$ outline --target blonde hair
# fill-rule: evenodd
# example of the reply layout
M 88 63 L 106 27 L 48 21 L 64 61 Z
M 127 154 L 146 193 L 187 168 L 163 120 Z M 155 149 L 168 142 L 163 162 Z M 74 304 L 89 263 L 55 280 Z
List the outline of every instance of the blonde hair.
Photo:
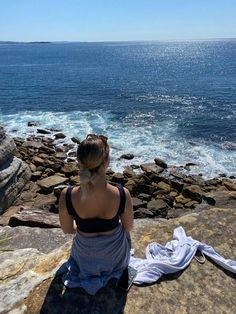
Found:
M 82 199 L 85 199 L 87 197 L 89 190 L 89 185 L 92 184 L 98 173 L 98 171 L 101 166 L 109 157 L 109 146 L 107 142 L 107 137 L 100 135 L 92 134 L 88 134 L 85 140 L 84 140 L 79 144 L 77 152 L 77 157 L 80 167 L 80 183 L 82 194 Z

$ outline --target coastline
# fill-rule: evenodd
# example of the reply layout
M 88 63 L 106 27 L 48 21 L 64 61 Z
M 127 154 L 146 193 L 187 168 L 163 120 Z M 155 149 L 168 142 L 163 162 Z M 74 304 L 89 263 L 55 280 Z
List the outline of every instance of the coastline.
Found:
M 124 168 L 123 172 L 114 172 L 110 168 L 107 172 L 107 181 L 113 184 L 121 184 L 129 190 L 133 199 L 134 213 L 134 218 L 162 218 L 169 219 L 179 217 L 187 213 L 199 211 L 214 206 L 226 206 L 229 199 L 236 204 L 233 196 L 236 192 L 235 176 L 204 179 L 203 175 L 193 175 L 190 168 L 194 167 L 194 162 L 181 166 L 170 166 L 164 161 L 158 157 L 152 162 L 139 165 L 132 165 L 133 154 L 125 154 L 120 158 L 131 161 L 131 165 Z M 58 211 L 58 201 L 62 188 L 66 185 L 79 185 L 79 169 L 76 159 L 76 148 L 80 141 L 77 137 L 72 138 L 73 144 L 62 143 L 66 135 L 55 129 L 53 138 L 47 136 L 47 130 L 38 128 L 38 135 L 29 137 L 27 139 L 13 138 L 15 145 L 14 156 L 24 162 L 30 169 L 30 178 L 16 199 L 7 210 L 0 210 L 3 214 L 0 218 L 0 224 L 14 226 L 20 225 L 45 226 L 59 227 L 58 221 L 55 215 Z
M 78 168 L 74 161 L 65 162 L 65 152 L 70 148 L 66 145 L 59 149 L 46 135 L 25 140 L 14 139 L 2 136 L 0 127 L 0 148 L 5 145 L 4 150 L 0 152 L 0 160 L 4 155 L 12 161 L 24 159 L 23 164 L 31 170 L 29 180 L 9 208 L 0 216 L 1 254 L 1 262 L 3 266 L 1 292 L 3 299 L 2 308 L 7 311 L 12 310 L 22 312 L 38 313 L 42 311 L 50 312 L 52 308 L 58 313 L 66 306 L 73 312 L 76 308 L 80 312 L 82 303 L 86 309 L 92 304 L 91 312 L 98 311 L 102 313 L 110 312 L 112 303 L 115 312 L 119 307 L 120 293 L 115 280 L 93 297 L 93 302 L 88 302 L 88 295 L 82 290 L 71 289 L 65 293 L 61 278 L 63 267 L 70 254 L 72 235 L 63 235 L 58 218 L 58 198 L 65 183 L 78 184 Z M 135 174 L 132 168 L 125 169 L 122 174 L 108 171 L 107 178 L 112 184 L 121 183 L 132 192 L 135 218 L 134 228 L 131 232 L 132 246 L 137 257 L 142 257 L 147 245 L 152 242 L 166 243 L 177 226 L 183 226 L 189 236 L 211 245 L 223 256 L 230 259 L 235 259 L 235 227 L 236 183 L 226 178 L 204 180 L 201 176 L 183 175 L 180 168 L 171 169 L 163 160 L 156 158 L 152 164 L 141 165 L 142 173 Z M 221 304 L 220 311 L 228 312 L 235 308 L 234 296 L 235 274 L 218 269 L 207 260 L 203 266 L 194 260 L 186 271 L 163 277 L 158 284 L 141 288 L 133 286 L 127 299 L 124 313 L 140 313 L 140 307 L 149 307 L 151 313 L 155 313 L 158 305 L 162 304 L 162 313 L 170 313 L 174 309 L 183 311 L 187 308 L 191 312 L 206 311 L 213 314 L 219 305 L 212 306 L 217 298 Z M 181 297 L 181 308 L 178 297 L 184 291 L 192 291 L 190 300 L 188 292 Z M 22 179 L 18 171 L 12 179 L 15 185 L 15 178 Z M 199 297 L 199 302 L 194 302 Z

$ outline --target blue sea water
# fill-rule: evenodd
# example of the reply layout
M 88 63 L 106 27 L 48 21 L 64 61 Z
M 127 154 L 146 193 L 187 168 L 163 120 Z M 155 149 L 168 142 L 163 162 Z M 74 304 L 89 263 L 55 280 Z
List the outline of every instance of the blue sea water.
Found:
M 126 164 L 138 164 L 151 161 L 156 157 L 164 158 L 170 165 L 182 165 L 188 162 L 196 162 L 193 173 L 202 173 L 209 178 L 224 173 L 228 175 L 236 175 L 236 40 L 221 40 L 216 41 L 152 42 L 70 43 L 29 44 L 0 45 L 0 122 L 11 135 L 25 137 L 29 134 L 36 133 L 36 128 L 28 127 L 27 122 L 31 120 L 41 122 L 41 127 L 50 128 L 60 128 L 68 135 L 67 142 L 73 136 L 84 138 L 87 133 L 107 134 L 112 150 L 112 169 L 119 170 Z M 119 156 L 124 153 L 133 153 L 136 157 L 131 161 L 119 160 Z

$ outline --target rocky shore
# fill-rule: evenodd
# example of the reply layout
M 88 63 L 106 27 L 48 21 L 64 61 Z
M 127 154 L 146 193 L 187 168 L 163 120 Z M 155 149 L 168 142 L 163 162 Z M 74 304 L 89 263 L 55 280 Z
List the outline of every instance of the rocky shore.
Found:
M 58 211 L 58 201 L 61 190 L 66 184 L 79 185 L 79 169 L 76 159 L 76 150 L 79 143 L 79 138 L 72 138 L 73 145 L 64 143 L 65 134 L 50 130 L 38 129 L 38 135 L 31 136 L 26 139 L 18 138 L 8 138 L 2 140 L 1 145 L 0 157 L 2 170 L 0 170 L 1 188 L 1 193 L 8 196 L 1 197 L 0 206 L 2 215 L 0 221 L 2 225 L 8 224 L 12 226 L 23 225 L 45 227 L 59 227 L 57 215 Z M 123 173 L 115 173 L 110 169 L 107 173 L 107 180 L 112 183 L 124 185 L 131 193 L 133 200 L 135 218 L 174 218 L 190 212 L 216 205 L 216 202 L 229 201 L 233 200 L 231 196 L 232 192 L 236 191 L 236 184 L 233 177 L 229 178 L 224 177 L 204 180 L 202 175 L 191 175 L 190 169 L 195 163 L 191 163 L 177 167 L 169 166 L 162 160 L 156 157 L 153 163 L 134 165 L 125 168 Z M 133 155 L 127 154 L 120 157 L 132 160 Z M 48 133 L 54 137 L 47 137 Z M 3 213 L 8 208 L 7 212 Z
M 1 266 L 0 270 L 1 286 L 5 301 L 0 306 L 0 313 L 49 313 L 50 300 L 58 301 L 61 297 L 55 295 L 61 286 L 53 277 L 58 269 L 68 257 L 71 237 L 63 235 L 60 229 L 58 214 L 58 201 L 62 188 L 68 184 L 79 185 L 79 169 L 76 160 L 76 148 L 80 141 L 78 138 L 71 138 L 71 144 L 65 144 L 66 135 L 55 130 L 38 129 L 37 135 L 26 138 L 11 138 L 0 128 L 0 252 Z M 236 186 L 235 177 L 222 177 L 205 180 L 202 175 L 191 175 L 192 163 L 177 167 L 169 165 L 158 157 L 151 163 L 136 165 L 132 164 L 133 155 L 128 154 L 120 157 L 130 160 L 130 166 L 125 168 L 122 173 L 115 173 L 110 169 L 107 173 L 107 180 L 113 184 L 122 184 L 129 190 L 133 198 L 135 226 L 132 236 L 134 247 L 140 257 L 149 241 L 167 241 L 174 227 L 180 224 L 187 227 L 188 234 L 212 245 L 218 245 L 223 256 L 236 260 L 235 241 L 235 230 Z M 163 307 L 159 313 L 214 313 L 220 308 L 222 313 L 228 313 L 229 307 L 236 309 L 235 299 L 231 299 L 233 279 L 226 274 L 216 276 L 217 269 L 213 270 L 209 261 L 210 274 L 217 288 L 210 284 L 211 290 L 204 296 L 200 310 L 191 297 L 202 296 L 206 283 L 204 278 L 206 270 L 197 275 L 199 265 L 191 266 L 191 270 L 183 277 L 187 280 L 187 284 L 173 276 L 169 284 L 166 280 L 158 287 L 148 287 L 141 291 L 133 287 L 126 308 L 127 313 L 142 313 L 144 309 L 148 313 L 156 313 L 157 299 Z M 118 295 L 111 283 L 110 290 L 105 289 L 98 297 L 98 304 L 111 294 L 110 301 L 125 297 Z M 181 291 L 180 283 L 186 290 L 192 288 L 191 296 L 183 297 L 182 302 L 178 303 L 177 291 Z M 229 293 L 226 304 L 213 305 L 215 296 L 221 301 L 221 292 L 221 288 L 224 296 Z M 191 271 L 197 276 L 196 290 L 188 285 L 192 282 Z M 81 302 L 86 306 L 90 298 L 79 291 Z M 51 299 L 46 297 L 49 288 L 54 284 Z M 155 295 L 156 300 L 152 301 L 148 310 L 150 295 Z M 113 305 L 106 300 L 107 309 Z M 35 305 L 31 301 L 31 297 L 36 297 Z M 89 313 L 84 311 L 77 309 L 76 313 Z M 49 259 L 51 266 L 46 270 Z M 112 313 L 119 313 L 117 304 L 117 312 L 113 309 Z M 93 308 L 94 311 L 99 313 L 100 309 Z M 133 304 L 132 297 L 138 301 Z M 225 283 L 220 286 L 220 279 Z M 177 298 L 173 301 L 171 296 Z M 40 311 L 41 306 L 45 311 Z

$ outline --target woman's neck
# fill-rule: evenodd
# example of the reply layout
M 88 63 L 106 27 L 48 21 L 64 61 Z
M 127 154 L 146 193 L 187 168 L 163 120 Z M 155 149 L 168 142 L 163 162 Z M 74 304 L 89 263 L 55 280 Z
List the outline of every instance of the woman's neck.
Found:
M 93 186 L 97 189 L 103 189 L 105 188 L 107 183 L 106 180 L 106 176 L 105 172 L 99 172 L 95 179 L 93 181 Z

